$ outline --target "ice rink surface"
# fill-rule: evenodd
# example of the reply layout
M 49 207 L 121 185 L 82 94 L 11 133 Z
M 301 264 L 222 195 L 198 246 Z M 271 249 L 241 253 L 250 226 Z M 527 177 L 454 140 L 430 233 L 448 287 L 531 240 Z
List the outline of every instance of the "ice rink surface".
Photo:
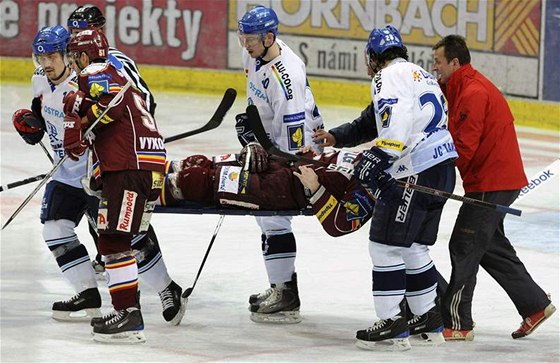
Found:
M 521 319 L 505 292 L 483 271 L 479 272 L 472 313 L 476 324 L 474 342 L 447 343 L 439 347 L 416 347 L 406 352 L 380 352 L 359 350 L 354 345 L 355 331 L 370 326 L 376 318 L 371 293 L 371 265 L 367 246 L 369 225 L 354 234 L 334 239 L 325 234 L 314 217 L 295 217 L 293 225 L 298 243 L 297 268 L 303 320 L 300 324 L 277 326 L 255 324 L 249 320 L 247 297 L 268 287 L 260 249 L 260 232 L 251 216 L 226 216 L 198 283 L 188 302 L 186 314 L 180 326 L 168 326 L 162 318 L 160 300 L 156 293 L 141 283 L 146 344 L 132 346 L 103 345 L 92 341 L 89 323 L 61 323 L 50 318 L 52 302 L 69 298 L 74 293 L 63 279 L 54 259 L 42 239 L 42 226 L 38 220 L 42 190 L 9 226 L 1 232 L 1 362 L 381 362 L 556 362 L 560 361 L 559 312 L 525 339 L 513 340 L 509 334 L 518 327 Z M 529 272 L 559 307 L 559 183 L 557 177 L 545 186 L 530 193 L 514 206 L 523 210 L 523 217 L 507 216 L 506 232 Z M 185 289 L 192 284 L 218 220 L 218 215 L 192 215 L 156 214 L 152 220 L 160 241 L 166 263 L 173 279 Z M 30 85 L 1 85 L 1 119 L 0 128 L 1 156 L 0 181 L 2 185 L 49 171 L 52 167 L 40 147 L 26 145 L 11 125 L 11 114 L 18 108 L 28 108 L 32 97 Z M 164 137 L 200 127 L 209 119 L 220 101 L 218 96 L 175 94 L 158 92 L 156 118 Z M 245 103 L 242 93 L 219 129 L 167 144 L 170 160 L 196 153 L 214 155 L 239 150 L 234 128 L 234 114 L 244 111 Z M 528 178 L 559 157 L 559 137 L 557 133 L 524 128 L 517 128 Z M 447 244 L 459 206 L 459 202 L 449 201 L 444 211 L 437 243 L 431 250 L 432 257 L 443 276 L 450 277 L 450 266 Z M 0 193 L 2 225 L 37 184 L 31 184 Z M 362 109 L 357 108 L 321 106 L 327 129 L 356 118 Z M 93 256 L 94 246 L 87 232 L 87 224 L 83 220 L 77 232 Z M 105 281 L 100 279 L 104 313 L 110 311 L 110 301 Z M 463 194 L 459 182 L 454 193 Z

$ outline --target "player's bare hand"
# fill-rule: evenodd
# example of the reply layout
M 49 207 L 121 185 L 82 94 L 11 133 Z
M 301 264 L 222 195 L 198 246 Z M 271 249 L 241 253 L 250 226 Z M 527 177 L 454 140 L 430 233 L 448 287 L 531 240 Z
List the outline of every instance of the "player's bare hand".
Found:
M 313 194 L 319 189 L 320 185 L 317 174 L 315 172 L 312 168 L 305 166 L 299 166 L 299 173 L 295 171 L 293 174 L 299 179 L 303 186 L 310 190 Z
M 306 145 L 298 150 L 297 154 L 300 155 L 304 155 L 310 153 L 312 154 L 306 157 L 313 157 L 318 155 L 318 154 L 314 148 L 309 145 Z
M 336 137 L 324 129 L 320 129 L 315 131 L 312 137 L 313 142 L 321 147 L 326 147 L 335 145 L 336 141 Z

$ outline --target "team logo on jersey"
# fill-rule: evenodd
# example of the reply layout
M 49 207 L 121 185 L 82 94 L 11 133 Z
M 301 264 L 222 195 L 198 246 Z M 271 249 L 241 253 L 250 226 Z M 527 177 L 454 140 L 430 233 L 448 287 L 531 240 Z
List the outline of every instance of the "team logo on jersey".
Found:
M 109 84 L 108 80 L 101 80 L 97 81 L 94 81 L 89 83 L 89 92 L 93 98 L 99 98 L 102 94 L 110 92 L 109 91 Z
M 380 114 L 381 124 L 382 128 L 387 128 L 391 125 L 390 124 L 392 113 L 392 107 L 388 106 L 383 109 Z
M 292 81 L 291 81 L 290 77 L 281 61 L 277 61 L 274 65 L 270 66 L 274 76 L 280 85 L 284 93 L 286 100 L 290 100 L 293 99 Z
M 346 217 L 348 221 L 356 220 L 360 220 L 364 218 L 367 214 L 368 208 L 367 210 L 364 204 L 364 201 L 367 202 L 368 200 L 365 196 L 358 193 L 354 193 L 354 199 L 347 201 L 343 205 L 346 211 Z M 370 205 L 371 203 L 365 203 L 371 207 Z
M 420 72 L 418 70 L 414 70 L 413 73 L 413 80 L 417 82 L 420 82 L 422 80 L 422 76 Z
M 299 124 L 299 125 L 288 126 L 287 129 L 288 129 L 289 145 L 289 150 L 297 150 L 304 146 L 304 133 L 303 124 Z

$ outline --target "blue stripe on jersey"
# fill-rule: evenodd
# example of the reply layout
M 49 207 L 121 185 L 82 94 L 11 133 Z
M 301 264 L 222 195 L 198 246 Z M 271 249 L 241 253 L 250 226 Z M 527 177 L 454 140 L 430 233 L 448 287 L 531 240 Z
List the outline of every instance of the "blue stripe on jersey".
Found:
M 394 98 L 386 99 L 383 98 L 378 101 L 378 109 L 380 109 L 380 110 L 386 105 L 392 105 L 398 103 L 398 99 Z

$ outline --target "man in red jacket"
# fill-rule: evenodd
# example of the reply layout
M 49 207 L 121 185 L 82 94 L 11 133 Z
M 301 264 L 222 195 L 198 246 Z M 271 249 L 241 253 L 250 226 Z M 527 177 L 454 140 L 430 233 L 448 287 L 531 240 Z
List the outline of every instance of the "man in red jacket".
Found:
M 524 171 L 511 111 L 505 99 L 495 85 L 471 66 L 469 50 L 463 37 L 449 34 L 434 46 L 434 70 L 438 75 L 440 84 L 448 101 L 449 117 L 449 126 L 459 157 L 456 161 L 467 197 L 508 206 L 515 201 L 521 188 L 528 184 Z M 556 310 L 545 293 L 531 277 L 504 233 L 504 214 L 485 210 L 469 204 L 462 204 L 449 243 L 452 273 L 449 285 L 442 302 L 442 313 L 444 321 L 444 337 L 448 340 L 473 340 L 473 322 L 471 314 L 472 298 L 479 266 L 483 267 L 500 285 L 507 293 L 523 319 L 521 327 L 512 333 L 514 340 L 529 334 Z

